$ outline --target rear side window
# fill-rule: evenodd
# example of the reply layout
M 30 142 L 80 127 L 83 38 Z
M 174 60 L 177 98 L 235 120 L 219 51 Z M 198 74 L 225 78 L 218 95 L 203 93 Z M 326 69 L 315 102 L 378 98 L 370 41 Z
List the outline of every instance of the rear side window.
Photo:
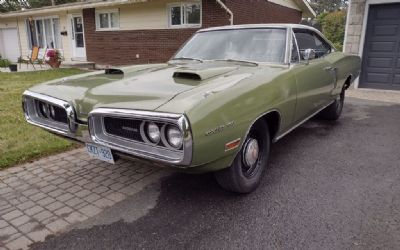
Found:
M 301 60 L 305 60 L 303 56 L 306 49 L 314 49 L 316 53 L 316 58 L 319 58 L 324 56 L 330 53 L 332 50 L 331 46 L 315 32 L 308 30 L 295 29 L 294 31 L 297 41 L 300 53 Z

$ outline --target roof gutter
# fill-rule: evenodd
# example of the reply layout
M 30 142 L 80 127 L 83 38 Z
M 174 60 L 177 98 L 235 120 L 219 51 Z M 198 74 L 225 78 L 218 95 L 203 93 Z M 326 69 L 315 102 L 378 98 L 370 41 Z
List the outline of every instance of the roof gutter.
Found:
M 216 0 L 216 1 L 230 16 L 230 20 L 229 18 L 230 24 L 231 25 L 233 25 L 234 24 L 233 19 L 233 12 L 220 0 Z
M 88 8 L 105 7 L 137 3 L 147 2 L 150 0 L 88 0 L 85 2 L 80 1 L 72 3 L 63 4 L 38 8 L 28 9 L 16 11 L 7 12 L 7 13 L 0 14 L 0 18 L 6 18 L 24 16 L 44 14 L 70 10 L 71 11 L 76 10 L 80 10 Z

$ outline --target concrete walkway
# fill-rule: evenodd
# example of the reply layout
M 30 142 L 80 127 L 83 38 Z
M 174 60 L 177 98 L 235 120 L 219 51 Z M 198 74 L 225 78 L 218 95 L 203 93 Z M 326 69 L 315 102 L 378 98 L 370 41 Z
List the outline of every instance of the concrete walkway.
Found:
M 32 163 L 10 168 L 0 172 L 0 249 L 27 249 L 30 243 L 43 241 L 47 235 L 61 232 L 67 229 L 72 224 L 83 221 L 98 214 L 104 209 L 113 205 L 138 192 L 146 185 L 158 179 L 166 173 L 147 165 L 120 160 L 115 166 L 89 158 L 83 148 L 41 159 Z
M 400 91 L 383 90 L 369 89 L 350 89 L 346 91 L 346 97 L 352 97 L 367 100 L 379 101 L 383 102 L 394 103 L 400 103 Z

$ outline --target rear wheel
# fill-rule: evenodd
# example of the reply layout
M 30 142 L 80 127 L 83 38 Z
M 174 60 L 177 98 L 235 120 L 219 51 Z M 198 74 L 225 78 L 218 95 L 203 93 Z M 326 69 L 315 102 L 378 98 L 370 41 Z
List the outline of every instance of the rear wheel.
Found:
M 258 186 L 268 161 L 270 148 L 270 138 L 268 126 L 266 122 L 261 120 L 254 124 L 245 140 L 241 150 L 237 155 L 232 165 L 228 168 L 215 173 L 216 179 L 220 186 L 226 190 L 238 193 L 249 193 L 255 190 Z
M 338 96 L 333 103 L 320 112 L 319 116 L 324 119 L 329 120 L 337 120 L 341 115 L 343 109 L 345 97 L 345 90 L 344 88 L 339 96 L 338 94 Z

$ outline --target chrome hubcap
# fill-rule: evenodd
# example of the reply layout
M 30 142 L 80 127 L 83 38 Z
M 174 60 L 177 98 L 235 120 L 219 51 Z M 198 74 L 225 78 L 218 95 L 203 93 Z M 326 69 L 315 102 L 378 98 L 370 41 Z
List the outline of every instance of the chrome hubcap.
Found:
M 250 139 L 246 142 L 245 146 L 244 155 L 244 161 L 247 167 L 249 168 L 256 164 L 259 156 L 259 148 L 258 141 L 255 139 Z

